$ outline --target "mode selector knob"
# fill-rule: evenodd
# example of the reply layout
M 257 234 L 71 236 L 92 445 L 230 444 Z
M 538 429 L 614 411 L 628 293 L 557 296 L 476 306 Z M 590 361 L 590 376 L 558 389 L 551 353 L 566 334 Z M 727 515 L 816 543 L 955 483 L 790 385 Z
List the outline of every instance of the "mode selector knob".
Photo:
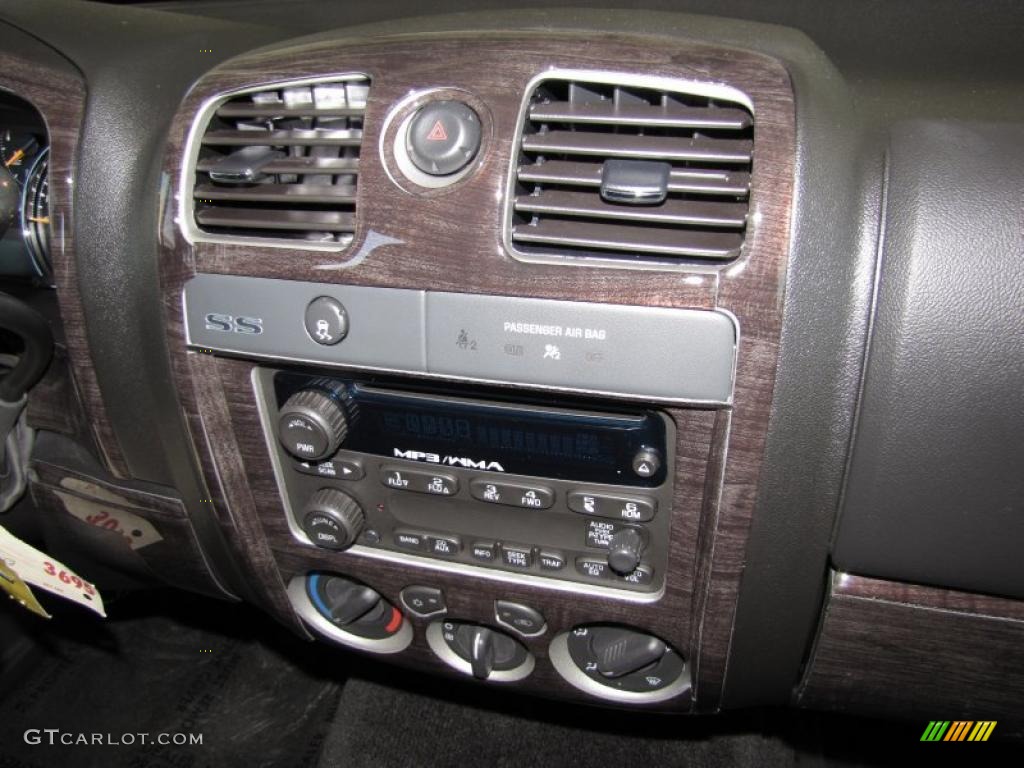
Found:
M 279 439 L 286 450 L 295 457 L 310 461 L 317 461 L 333 455 L 348 433 L 347 417 L 343 406 L 323 391 L 311 389 L 301 391 L 291 396 L 280 409 L 278 425 Z
M 330 488 L 323 488 L 314 493 L 304 508 L 303 528 L 312 543 L 320 547 L 335 550 L 345 549 L 355 542 L 363 528 L 365 518 L 364 511 L 356 500 L 341 491 Z

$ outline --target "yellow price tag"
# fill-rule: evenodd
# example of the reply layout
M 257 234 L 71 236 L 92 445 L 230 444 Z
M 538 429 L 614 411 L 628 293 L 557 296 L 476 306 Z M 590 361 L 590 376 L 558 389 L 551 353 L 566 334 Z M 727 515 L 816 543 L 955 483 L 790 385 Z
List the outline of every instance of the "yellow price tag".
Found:
M 36 599 L 29 586 L 4 562 L 0 560 L 0 587 L 14 600 L 29 610 L 45 618 L 52 618 L 39 603 Z

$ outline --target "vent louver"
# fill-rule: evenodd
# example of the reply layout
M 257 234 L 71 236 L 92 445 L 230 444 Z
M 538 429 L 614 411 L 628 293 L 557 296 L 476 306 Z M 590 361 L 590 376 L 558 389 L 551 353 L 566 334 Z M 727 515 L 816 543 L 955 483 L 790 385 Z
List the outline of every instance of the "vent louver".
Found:
M 355 211 L 360 149 L 369 82 L 363 75 L 352 75 L 309 84 L 287 84 L 235 94 L 216 103 L 198 140 L 192 191 L 194 223 L 200 239 L 220 241 L 241 239 L 281 240 L 295 246 L 319 244 L 336 249 L 350 244 L 355 231 Z
M 746 228 L 753 147 L 752 114 L 739 102 L 648 87 L 547 78 L 537 85 L 527 101 L 510 204 L 509 237 L 515 251 L 523 257 L 582 257 L 658 263 L 686 263 L 729 260 L 740 254 Z

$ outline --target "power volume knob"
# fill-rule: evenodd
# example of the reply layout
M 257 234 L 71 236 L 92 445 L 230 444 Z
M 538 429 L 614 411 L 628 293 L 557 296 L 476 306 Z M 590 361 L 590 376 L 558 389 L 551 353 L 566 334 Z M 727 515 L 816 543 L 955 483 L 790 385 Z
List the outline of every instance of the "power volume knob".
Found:
M 312 543 L 323 548 L 335 550 L 342 550 L 354 543 L 363 528 L 365 517 L 363 510 L 356 500 L 342 492 L 331 488 L 323 488 L 314 493 L 304 508 L 303 528 Z
M 279 414 L 279 439 L 286 450 L 295 457 L 310 461 L 317 461 L 333 455 L 348 433 L 347 417 L 343 407 L 326 393 L 316 390 L 303 390 L 291 396 L 281 408 Z

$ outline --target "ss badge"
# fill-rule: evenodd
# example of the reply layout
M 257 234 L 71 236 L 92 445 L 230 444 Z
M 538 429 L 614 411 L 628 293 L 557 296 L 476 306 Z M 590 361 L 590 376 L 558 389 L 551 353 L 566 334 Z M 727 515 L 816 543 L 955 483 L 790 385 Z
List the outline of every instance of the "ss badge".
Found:
M 208 313 L 205 317 L 205 329 L 213 331 L 246 334 L 261 334 L 263 330 L 263 319 L 257 318 L 231 315 L 219 313 Z

